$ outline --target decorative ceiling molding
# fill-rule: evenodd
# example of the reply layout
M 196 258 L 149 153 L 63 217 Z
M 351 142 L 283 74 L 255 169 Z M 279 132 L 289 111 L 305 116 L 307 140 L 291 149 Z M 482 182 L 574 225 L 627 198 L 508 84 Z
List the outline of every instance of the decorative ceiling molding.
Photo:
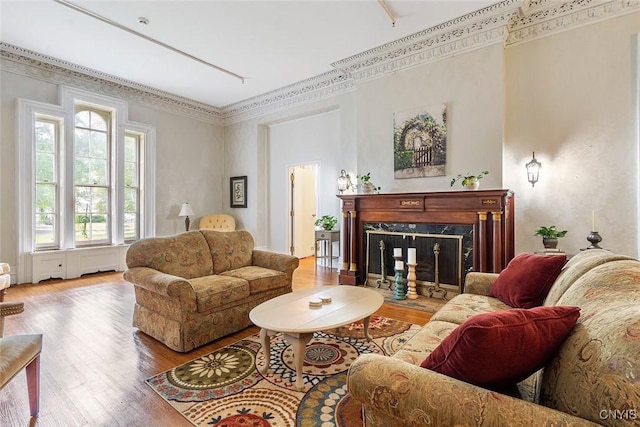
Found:
M 92 69 L 2 42 L 0 42 L 0 69 L 13 73 L 57 84 L 70 86 L 116 97 L 180 115 L 194 118 L 215 124 L 224 125 L 224 114 L 221 109 L 183 97 L 176 95 Z
M 113 96 L 223 126 L 355 90 L 356 83 L 393 74 L 399 71 L 498 43 L 510 46 L 578 27 L 640 10 L 640 0 L 573 0 L 565 2 L 554 0 L 505 0 L 395 41 L 330 64 L 336 69 L 308 79 L 220 108 L 215 107 L 85 67 L 5 43 L 0 41 L 0 69 L 54 83 L 67 85 Z
M 514 15 L 508 25 L 508 35 L 505 40 L 505 46 L 515 45 L 571 29 L 630 13 L 640 10 L 640 0 L 612 0 L 608 1 L 598 0 L 575 0 L 567 2 L 561 2 L 550 0 L 528 0 L 519 15 Z
M 506 31 L 506 25 L 522 4 L 522 0 L 504 0 L 473 12 L 456 18 L 387 44 L 369 50 L 330 64 L 349 75 L 357 81 L 361 81 L 381 77 L 408 68 L 424 64 L 472 50 L 481 48 L 498 43 L 503 43 Z
M 237 103 L 224 107 L 226 124 L 230 124 L 245 120 L 283 109 L 338 95 L 355 89 L 355 83 L 351 78 L 337 70 L 333 70 L 314 77 Z

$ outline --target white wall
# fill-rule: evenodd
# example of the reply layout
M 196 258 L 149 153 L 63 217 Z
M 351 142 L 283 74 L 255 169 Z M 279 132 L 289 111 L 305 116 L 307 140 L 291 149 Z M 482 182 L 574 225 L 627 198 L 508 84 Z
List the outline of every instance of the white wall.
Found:
M 339 175 L 335 159 L 340 147 L 340 115 L 338 109 L 271 125 L 269 129 L 267 156 L 269 168 L 269 215 L 267 224 L 269 248 L 281 252 L 288 252 L 289 217 L 287 211 L 289 204 L 287 199 L 289 183 L 288 167 L 300 164 L 318 163 L 317 188 L 317 209 L 320 215 L 330 215 L 341 217 L 339 199 L 336 198 L 337 190 L 336 180 Z
M 187 117 L 166 112 L 129 101 L 129 120 L 153 126 L 157 129 L 156 152 L 156 235 L 169 235 L 184 231 L 184 219 L 177 217 L 181 202 L 189 201 L 196 213 L 191 226 L 196 227 L 201 216 L 222 210 L 223 183 L 223 169 L 224 152 L 222 127 Z M 13 271 L 17 271 L 16 264 L 17 243 L 16 176 L 17 143 L 16 116 L 16 99 L 21 98 L 53 104 L 58 104 L 58 86 L 38 79 L 15 74 L 2 70 L 0 77 L 0 194 L 0 261 L 10 263 Z
M 635 13 L 508 48 L 506 52 L 506 109 L 504 159 L 504 184 L 516 191 L 516 250 L 521 251 L 542 248 L 540 237 L 532 236 L 537 226 L 554 224 L 569 231 L 558 247 L 569 253 L 575 253 L 590 244 L 586 238 L 591 229 L 592 210 L 596 211 L 597 228 L 603 239 L 601 246 L 615 252 L 638 256 L 638 145 L 635 127 L 638 120 L 633 98 L 638 96 L 634 81 L 632 40 L 640 30 L 640 13 Z M 542 165 L 539 182 L 533 187 L 521 178 L 525 173 L 524 164 L 531 159 L 532 150 Z
M 248 175 L 248 209 L 230 209 L 226 203 L 227 212 L 234 216 L 240 227 L 250 231 L 253 235 L 257 246 L 285 252 L 281 243 L 273 243 L 268 238 L 268 221 L 271 216 L 281 217 L 286 215 L 287 204 L 273 204 L 270 197 L 280 197 L 271 193 L 269 178 L 268 127 L 286 121 L 308 118 L 332 111 L 338 116 L 338 144 L 322 152 L 321 156 L 323 173 L 319 180 L 327 179 L 334 184 L 319 187 L 318 194 L 319 199 L 329 206 L 333 197 L 338 204 L 336 182 L 340 169 L 357 171 L 356 144 L 357 123 L 355 111 L 355 93 L 351 92 L 315 102 L 225 126 L 225 171 L 226 179 L 231 176 Z M 303 158 L 310 158 L 300 149 L 296 149 L 298 154 L 289 158 L 289 164 L 304 163 Z M 322 119 L 317 126 L 307 129 L 308 133 L 324 134 L 327 130 L 321 129 Z M 282 147 L 284 153 L 289 150 L 294 150 L 292 141 Z M 274 191 L 281 192 L 280 187 L 276 187 Z M 224 198 L 228 200 L 228 188 Z
M 481 181 L 482 189 L 501 188 L 502 176 L 503 49 L 499 44 L 420 67 L 358 85 L 358 173 L 371 172 L 372 181 L 386 193 L 418 191 L 450 191 L 450 179 L 460 173 L 478 173 L 483 170 L 489 170 L 490 174 Z M 393 160 L 393 113 L 417 109 L 420 107 L 447 104 L 447 153 L 446 176 L 406 179 L 394 179 Z

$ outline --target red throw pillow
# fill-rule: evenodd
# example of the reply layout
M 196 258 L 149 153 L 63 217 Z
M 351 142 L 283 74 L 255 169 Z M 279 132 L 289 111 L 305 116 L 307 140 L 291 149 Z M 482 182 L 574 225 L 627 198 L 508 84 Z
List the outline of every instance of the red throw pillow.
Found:
M 544 300 L 566 261 L 566 255 L 555 255 L 551 256 L 523 253 L 514 257 L 500 274 L 490 289 L 489 296 L 497 298 L 514 308 L 530 308 L 542 305 Z
M 427 357 L 420 366 L 479 386 L 490 388 L 504 388 L 512 386 L 546 365 L 574 327 L 580 315 L 579 307 L 555 306 L 553 307 L 538 307 L 531 309 L 512 309 L 494 313 L 480 314 L 472 317 L 454 330 Z

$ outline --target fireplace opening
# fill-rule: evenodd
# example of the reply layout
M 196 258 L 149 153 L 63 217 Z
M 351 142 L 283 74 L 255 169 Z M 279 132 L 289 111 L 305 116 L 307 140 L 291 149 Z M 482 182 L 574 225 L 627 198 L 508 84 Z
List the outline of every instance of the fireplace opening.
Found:
M 394 250 L 400 249 L 402 254 L 401 260 L 406 264 L 403 275 L 406 281 L 407 272 L 406 268 L 408 248 L 416 248 L 416 290 L 419 295 L 431 296 L 434 286 L 456 293 L 461 293 L 465 274 L 472 269 L 472 226 L 448 226 L 425 224 L 365 224 L 366 285 L 386 289 L 393 288 L 395 259 Z

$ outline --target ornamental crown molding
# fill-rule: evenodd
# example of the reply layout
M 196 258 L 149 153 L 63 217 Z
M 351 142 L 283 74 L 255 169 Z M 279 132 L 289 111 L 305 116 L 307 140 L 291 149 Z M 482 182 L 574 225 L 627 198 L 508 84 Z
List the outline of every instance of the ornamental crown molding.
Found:
M 335 70 L 220 108 L 206 104 L 23 48 L 0 42 L 0 69 L 53 83 L 66 85 L 108 95 L 223 126 L 355 90 L 357 83 L 390 75 L 397 72 L 477 49 L 500 43 L 506 47 L 640 10 L 640 0 L 574 0 L 568 1 L 546 0 L 503 0 L 481 9 L 386 44 L 332 63 Z
M 508 24 L 508 34 L 505 40 L 505 46 L 515 45 L 543 37 L 626 14 L 640 11 L 640 0 L 574 0 L 566 2 L 560 2 L 552 0 L 527 0 L 517 15 L 513 16 Z
M 506 32 L 506 25 L 522 4 L 522 0 L 504 0 L 476 11 L 442 23 L 384 45 L 369 50 L 330 64 L 349 75 L 357 81 L 362 81 L 380 77 L 408 68 L 424 64 L 472 50 L 503 42 Z
M 225 117 L 225 124 L 231 124 L 273 112 L 338 95 L 355 89 L 355 84 L 353 80 L 343 73 L 337 70 L 333 70 L 308 79 L 304 80 L 252 98 L 224 107 Z
M 115 97 L 149 106 L 180 115 L 190 117 L 220 125 L 224 125 L 224 114 L 221 109 L 196 101 L 89 68 L 3 42 L 0 42 L 0 69 L 17 74 L 57 84 L 65 85 Z

